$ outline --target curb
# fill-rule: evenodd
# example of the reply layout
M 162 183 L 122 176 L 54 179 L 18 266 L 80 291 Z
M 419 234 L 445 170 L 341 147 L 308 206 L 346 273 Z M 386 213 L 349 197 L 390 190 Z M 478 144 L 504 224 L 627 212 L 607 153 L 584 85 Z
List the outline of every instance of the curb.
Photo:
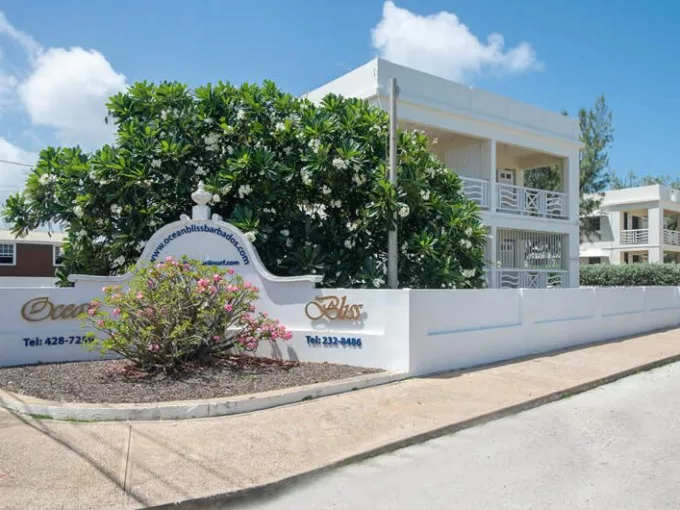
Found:
M 26 415 L 39 415 L 43 418 L 59 420 L 76 421 L 134 421 L 173 420 L 216 417 L 252 412 L 285 405 L 293 404 L 309 400 L 396 382 L 410 377 L 408 373 L 384 372 L 383 373 L 362 375 L 346 379 L 228 398 L 139 404 L 81 404 L 63 403 L 38 399 L 6 391 L 0 389 L 0 407 Z
M 298 484 L 307 483 L 330 471 L 417 444 L 528 410 L 553 402 L 572 395 L 578 394 L 638 373 L 647 371 L 680 361 L 680 353 L 672 356 L 651 362 L 568 388 L 466 420 L 448 425 L 409 437 L 350 456 L 322 467 L 301 473 L 276 481 L 231 492 L 150 507 L 147 510 L 168 510 L 172 509 L 191 510 L 222 508 L 226 503 L 253 503 L 274 498 Z

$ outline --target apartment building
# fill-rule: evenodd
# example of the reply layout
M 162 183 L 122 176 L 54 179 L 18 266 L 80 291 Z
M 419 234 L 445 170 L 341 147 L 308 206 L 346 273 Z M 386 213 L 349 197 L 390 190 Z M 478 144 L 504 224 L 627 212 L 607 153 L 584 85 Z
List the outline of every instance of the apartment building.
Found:
M 480 206 L 482 220 L 490 232 L 486 258 L 488 284 L 493 288 L 530 288 L 579 287 L 579 150 L 581 146 L 578 122 L 565 116 L 379 59 L 374 60 L 307 94 L 310 100 L 319 101 L 329 93 L 365 99 L 385 109 L 389 106 L 390 79 L 396 78 L 399 90 L 398 117 L 400 126 L 407 129 L 422 129 L 438 142 L 430 148 L 449 168 L 461 177 L 465 194 Z M 545 166 L 558 167 L 561 178 L 558 189 L 536 189 L 525 186 L 525 174 L 531 170 Z
M 8 230 L 0 230 L 0 277 L 45 277 L 50 278 L 54 277 L 57 267 L 61 265 L 61 247 L 64 242 L 64 233 L 50 233 L 37 231 L 31 232 L 25 237 L 17 238 Z
M 592 234 L 581 236 L 580 257 L 582 264 L 610 263 L 615 264 L 653 262 L 680 262 L 680 191 L 659 185 L 646 186 L 609 191 L 604 194 L 600 210 L 590 219 Z

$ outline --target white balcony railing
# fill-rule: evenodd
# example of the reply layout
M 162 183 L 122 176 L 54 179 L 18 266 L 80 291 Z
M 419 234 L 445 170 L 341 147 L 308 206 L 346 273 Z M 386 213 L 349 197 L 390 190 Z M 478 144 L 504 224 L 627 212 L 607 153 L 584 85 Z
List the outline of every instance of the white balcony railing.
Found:
M 485 209 L 489 208 L 490 200 L 490 182 L 486 180 L 460 176 L 463 183 L 463 191 L 468 199 L 478 204 L 480 208 Z
M 680 245 L 680 231 L 664 229 L 663 232 L 663 240 L 664 244 L 675 245 Z
M 566 193 L 529 188 L 508 184 L 496 183 L 497 195 L 497 211 L 502 212 L 517 213 L 519 214 L 552 218 L 568 218 L 568 212 L 567 206 L 568 202 Z
M 496 272 L 496 288 L 507 288 L 514 289 L 521 288 L 534 289 L 557 288 L 568 287 L 568 270 L 544 269 L 545 270 L 530 269 L 498 269 Z
M 621 244 L 647 244 L 649 240 L 649 233 L 648 229 L 636 229 L 634 230 L 621 230 Z

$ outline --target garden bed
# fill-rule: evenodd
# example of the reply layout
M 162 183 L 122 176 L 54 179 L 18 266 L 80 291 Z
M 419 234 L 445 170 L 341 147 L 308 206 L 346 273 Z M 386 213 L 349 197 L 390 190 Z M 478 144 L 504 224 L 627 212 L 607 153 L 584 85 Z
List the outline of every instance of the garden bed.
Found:
M 309 363 L 283 362 L 258 358 L 232 358 L 207 366 L 195 366 L 175 376 L 160 374 L 150 375 L 134 370 L 127 360 L 114 360 L 37 365 L 0 368 L 0 388 L 13 392 L 48 400 L 78 403 L 140 403 L 204 399 L 249 394 L 344 379 L 371 373 L 377 373 L 381 370 L 324 363 Z

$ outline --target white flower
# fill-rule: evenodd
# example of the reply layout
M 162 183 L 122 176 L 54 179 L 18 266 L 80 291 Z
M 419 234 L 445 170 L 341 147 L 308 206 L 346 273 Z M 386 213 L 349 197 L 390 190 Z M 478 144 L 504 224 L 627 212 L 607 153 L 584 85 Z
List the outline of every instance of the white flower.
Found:
M 333 159 L 332 164 L 335 168 L 340 169 L 345 169 L 349 167 L 349 162 L 338 157 L 337 157 Z
M 302 170 L 301 172 L 301 176 L 303 183 L 304 184 L 308 186 L 312 185 L 312 179 L 311 172 L 308 170 Z
M 219 194 L 213 194 L 212 199 L 213 202 L 216 203 L 220 202 L 221 198 Z
M 288 237 L 290 234 L 289 230 L 285 229 L 280 231 L 281 235 L 285 236 L 283 237 Z
M 355 223 L 349 222 L 346 225 L 347 229 L 352 232 L 356 231 L 358 228 L 358 223 L 354 222 Z
M 341 200 L 337 199 L 338 200 L 331 201 L 330 206 L 331 204 L 331 207 L 340 209 L 342 207 L 342 203 Z
M 49 183 L 53 180 L 51 175 L 49 174 L 44 174 L 39 178 L 39 182 L 41 185 L 45 185 Z
M 74 209 L 74 215 L 75 213 L 76 217 L 81 218 L 84 216 L 84 212 L 81 206 L 80 205 L 76 205 Z
M 160 159 L 153 159 L 151 163 L 151 167 L 154 168 L 160 168 L 162 163 Z
M 280 259 L 276 259 L 276 261 L 277 265 L 281 265 L 282 263 L 282 259 L 278 258 Z
M 408 205 L 406 204 L 400 204 L 398 212 L 398 215 L 402 218 L 406 218 L 410 213 L 410 209 Z
M 407 252 L 408 248 L 408 243 L 406 242 L 404 242 L 401 247 L 402 252 L 405 253 Z
M 228 154 L 231 155 L 233 154 L 234 150 L 232 146 L 227 146 L 227 148 L 226 149 Z
M 195 172 L 195 173 L 200 176 L 204 176 L 208 173 L 207 172 L 202 166 L 198 166 Z
M 326 185 L 323 185 L 321 189 L 322 194 L 327 195 L 329 195 L 331 192 L 331 188 Z
M 275 130 L 278 131 L 283 131 L 287 128 L 286 127 L 285 123 L 281 122 L 277 122 L 275 126 Z
M 119 216 L 122 212 L 122 207 L 118 205 L 112 205 L 111 207 L 111 211 L 113 215 Z
M 293 240 L 291 238 L 287 238 L 285 243 L 288 248 L 292 247 L 293 245 Z
M 77 240 L 80 240 L 86 237 L 87 235 L 87 233 L 83 230 L 76 232 L 75 236 Z
M 292 148 L 288 146 L 283 149 L 284 155 L 285 153 L 288 157 L 292 152 Z
M 470 269 L 466 270 L 463 270 L 462 273 L 465 278 L 470 278 L 474 277 L 476 272 L 475 269 Z
M 238 192 L 239 198 L 243 199 L 246 196 L 252 192 L 252 188 L 250 185 L 246 184 L 245 185 L 241 185 L 238 190 Z
M 136 246 L 136 248 L 139 252 L 140 251 L 144 248 L 147 243 L 148 242 L 141 240 L 143 241 L 138 242 Z
M 308 142 L 308 145 L 313 151 L 318 152 L 319 148 L 320 148 L 321 142 L 317 139 L 313 139 Z
M 355 173 L 353 177 L 354 184 L 361 185 L 366 182 L 366 178 L 363 176 L 357 173 Z
M 256 239 L 256 234 L 254 231 L 250 231 L 245 233 L 245 237 L 251 242 L 254 242 Z
M 205 136 L 204 135 L 203 140 L 206 146 L 206 149 L 213 152 L 218 150 L 219 146 L 219 135 L 215 133 L 210 134 Z
M 112 263 L 112 267 L 115 268 L 122 266 L 125 262 L 125 258 L 122 256 L 117 257 Z
M 469 249 L 472 247 L 472 243 L 469 240 L 465 239 L 460 242 L 460 243 L 463 247 Z
M 160 115 L 162 120 L 166 120 L 168 115 L 168 111 L 167 110 L 163 110 Z
M 344 240 L 344 244 L 345 248 L 350 249 L 354 247 L 355 242 L 349 239 Z
M 245 118 L 246 114 L 244 110 L 240 109 L 239 109 L 236 116 L 237 120 L 242 120 Z
M 372 283 L 375 288 L 379 288 L 380 286 L 384 284 L 384 280 L 381 278 L 376 278 L 372 280 Z
M 204 119 L 204 123 L 209 125 L 213 123 L 213 120 L 211 118 L 207 117 Z
M 472 235 L 472 229 L 473 228 L 469 227 L 465 230 L 465 235 L 469 237 L 470 236 Z
M 425 171 L 426 175 L 431 178 L 435 176 L 436 172 L 437 171 L 433 168 L 427 168 Z

